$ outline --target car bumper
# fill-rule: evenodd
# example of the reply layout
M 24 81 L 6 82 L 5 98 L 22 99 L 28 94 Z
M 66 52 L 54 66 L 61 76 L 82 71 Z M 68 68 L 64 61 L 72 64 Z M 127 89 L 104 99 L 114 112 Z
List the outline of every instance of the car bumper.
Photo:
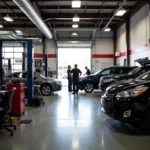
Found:
M 113 98 L 112 100 L 107 98 L 108 97 L 102 97 L 101 100 L 101 111 L 107 115 L 117 120 L 123 121 L 124 122 L 131 123 L 135 121 L 137 119 L 134 117 L 133 116 L 132 103 L 127 102 L 121 103 L 123 102 L 116 102 L 118 103 L 113 102 Z

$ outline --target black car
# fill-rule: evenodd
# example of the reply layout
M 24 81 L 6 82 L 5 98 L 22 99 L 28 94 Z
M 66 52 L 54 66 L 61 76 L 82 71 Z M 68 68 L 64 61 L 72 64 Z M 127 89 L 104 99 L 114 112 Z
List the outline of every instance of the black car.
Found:
M 81 90 L 85 90 L 85 92 L 89 93 L 93 92 L 94 89 L 98 89 L 99 87 L 99 82 L 100 78 L 106 76 L 111 75 L 126 74 L 137 67 L 134 66 L 130 67 L 124 66 L 126 67 L 117 66 L 116 67 L 112 67 L 104 69 L 101 71 L 99 71 L 95 73 L 92 75 L 81 77 L 79 80 L 79 89 Z
M 101 99 L 101 109 L 104 113 L 113 118 L 120 121 L 134 125 L 146 125 L 146 126 L 150 132 L 150 71 L 146 73 L 135 79 L 127 80 L 128 81 L 123 81 L 119 83 L 115 83 L 108 87 Z
M 137 62 L 142 66 L 140 67 L 139 67 L 133 70 L 127 74 L 121 75 L 122 74 L 118 75 L 113 75 L 100 78 L 99 85 L 99 89 L 103 91 L 105 91 L 106 88 L 112 84 L 116 82 L 119 82 L 123 80 L 134 79 L 150 70 L 150 61 L 146 59 L 147 60 L 143 59 L 139 59 L 135 61 Z

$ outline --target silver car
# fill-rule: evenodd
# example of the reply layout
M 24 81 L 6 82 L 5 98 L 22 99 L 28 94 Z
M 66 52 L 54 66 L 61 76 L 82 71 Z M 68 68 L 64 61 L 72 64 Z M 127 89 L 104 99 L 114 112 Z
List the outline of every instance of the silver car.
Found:
M 60 91 L 62 88 L 62 84 L 60 80 L 59 82 L 59 80 L 47 77 L 47 78 L 44 76 L 40 74 L 35 72 L 34 75 L 34 85 L 36 85 L 40 86 L 40 90 L 43 96 L 49 96 L 54 90 L 54 92 L 56 91 Z M 8 75 L 4 78 L 4 84 L 6 84 L 12 82 L 19 81 L 19 82 L 27 84 L 27 80 L 28 72 L 24 71 L 25 72 L 18 72 L 12 73 Z

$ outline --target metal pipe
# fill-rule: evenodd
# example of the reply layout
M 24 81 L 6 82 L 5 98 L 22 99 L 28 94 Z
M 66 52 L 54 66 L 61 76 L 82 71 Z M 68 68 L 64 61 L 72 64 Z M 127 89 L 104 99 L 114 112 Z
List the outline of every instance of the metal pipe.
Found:
M 25 13 L 28 17 L 37 27 L 48 39 L 51 39 L 52 37 L 52 33 L 49 29 L 45 23 L 42 19 L 40 15 L 38 13 L 34 8 L 30 1 L 28 0 L 13 0 L 14 3 Z
M 121 9 L 123 5 L 127 0 L 123 0 L 122 4 L 121 4 L 112 17 L 108 22 L 104 28 L 103 28 L 102 32 L 104 32 L 104 31 L 108 26 L 114 18 L 116 14 L 116 12 L 117 12 Z

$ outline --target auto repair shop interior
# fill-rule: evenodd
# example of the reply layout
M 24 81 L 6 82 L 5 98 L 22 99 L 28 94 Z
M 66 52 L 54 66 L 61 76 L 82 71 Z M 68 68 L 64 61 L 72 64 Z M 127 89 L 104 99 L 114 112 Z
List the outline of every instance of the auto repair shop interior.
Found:
M 1 0 L 0 3 L 0 150 L 111 150 L 150 150 L 150 44 L 150 0 Z M 67 69 L 70 64 L 71 69 Z M 77 64 L 77 69 L 74 65 Z

